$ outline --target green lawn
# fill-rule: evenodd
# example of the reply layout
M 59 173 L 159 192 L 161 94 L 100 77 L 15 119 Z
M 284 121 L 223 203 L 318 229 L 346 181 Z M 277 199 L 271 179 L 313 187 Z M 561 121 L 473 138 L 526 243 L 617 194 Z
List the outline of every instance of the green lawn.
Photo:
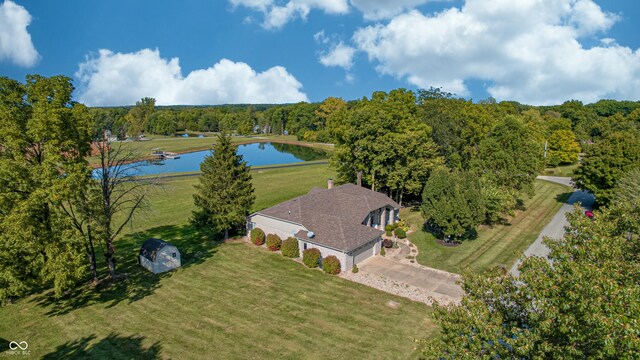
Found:
M 171 358 L 176 359 L 237 358 L 359 358 L 386 359 L 415 358 L 414 339 L 432 336 L 436 330 L 430 319 L 429 307 L 310 269 L 283 257 L 245 244 L 218 244 L 205 239 L 186 223 L 192 208 L 191 194 L 197 177 L 168 178 L 151 196 L 149 210 L 137 217 L 124 236 L 116 242 L 119 259 L 119 271 L 126 274 L 126 279 L 99 290 L 84 288 L 63 301 L 54 301 L 49 293 L 37 294 L 0 309 L 0 346 L 14 340 L 27 341 L 32 357 L 59 358 L 113 358 L 118 359 Z M 307 192 L 313 186 L 326 186 L 327 178 L 334 175 L 326 164 L 278 169 L 253 170 L 258 199 L 254 209 L 263 208 Z M 160 275 L 151 274 L 135 264 L 140 243 L 150 236 L 163 238 L 177 245 L 181 251 L 183 267 L 176 271 Z M 384 305 L 389 299 L 401 303 L 400 309 L 392 309 Z
M 579 164 L 574 164 L 572 165 L 561 166 L 550 168 L 546 168 L 542 174 L 543 175 L 551 176 L 572 177 L 575 170 L 578 168 Z
M 260 168 L 252 171 L 253 182 L 256 196 L 256 201 L 253 208 L 254 211 L 260 210 L 301 195 L 305 194 L 313 187 L 326 187 L 328 178 L 335 177 L 335 172 L 326 164 L 320 164 L 282 168 Z M 158 184 L 150 191 L 149 206 L 142 212 L 137 214 L 127 232 L 134 232 L 150 228 L 159 225 L 179 225 L 188 223 L 189 218 L 193 209 L 193 201 L 194 185 L 198 183 L 198 176 L 187 176 L 172 178 L 158 178 Z
M 409 235 L 409 239 L 418 247 L 419 253 L 416 260 L 421 264 L 459 274 L 462 268 L 467 267 L 476 272 L 481 272 L 493 266 L 504 265 L 509 269 L 530 244 L 534 242 L 538 235 L 559 209 L 572 191 L 564 186 L 545 181 L 535 180 L 535 196 L 525 201 L 525 210 L 519 212 L 509 225 L 496 225 L 492 227 L 480 227 L 477 239 L 466 241 L 456 247 L 446 247 L 437 243 L 433 235 L 420 229 Z M 419 211 L 412 209 L 403 209 L 400 216 L 405 219 L 415 228 L 420 228 L 423 221 Z

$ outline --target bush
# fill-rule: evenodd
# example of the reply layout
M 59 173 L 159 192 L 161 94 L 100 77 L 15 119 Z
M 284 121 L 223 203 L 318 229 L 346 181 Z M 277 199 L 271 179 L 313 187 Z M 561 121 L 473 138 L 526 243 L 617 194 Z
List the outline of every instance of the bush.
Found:
M 392 236 L 392 231 L 390 230 L 385 230 L 386 235 L 385 233 L 385 235 L 388 237 Z
M 406 237 L 406 231 L 399 227 L 395 229 L 395 235 L 400 239 L 405 239 Z
M 393 223 L 395 224 L 387 224 L 385 227 L 385 231 L 387 232 L 391 232 L 398 227 L 397 223 Z
M 314 268 L 318 266 L 318 263 L 321 257 L 321 254 L 319 249 L 315 248 L 311 248 L 303 251 L 303 262 L 306 266 L 310 268 Z
M 251 240 L 255 245 L 259 246 L 265 243 L 265 234 L 263 230 L 259 228 L 255 228 L 251 230 L 250 235 Z
M 322 268 L 325 273 L 335 275 L 341 272 L 341 266 L 340 262 L 336 256 L 332 255 L 323 258 L 322 263 Z
M 409 230 L 410 227 L 409 226 L 404 220 L 400 220 L 395 223 L 397 229 L 398 228 L 402 228 L 405 232 Z
M 358 273 L 359 269 L 358 269 L 357 265 L 354 265 L 352 268 L 352 273 Z
M 282 241 L 278 235 L 274 234 L 268 234 L 266 239 L 266 243 L 267 247 L 270 251 L 277 251 L 281 248 L 282 242 Z
M 385 256 L 385 249 L 383 246 L 380 251 L 380 255 L 383 256 Z
M 292 237 L 288 238 L 282 242 L 281 248 L 282 254 L 283 256 L 291 258 L 295 258 L 299 257 L 299 251 L 298 240 Z
M 392 248 L 393 244 L 393 241 L 389 239 L 384 239 L 382 243 L 383 247 L 386 248 Z

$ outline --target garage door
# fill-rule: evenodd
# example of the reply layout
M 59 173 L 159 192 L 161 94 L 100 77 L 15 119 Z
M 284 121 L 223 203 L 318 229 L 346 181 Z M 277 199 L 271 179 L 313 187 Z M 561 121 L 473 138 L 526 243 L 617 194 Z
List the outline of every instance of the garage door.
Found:
M 355 251 L 354 254 L 354 264 L 357 264 L 367 259 L 372 256 L 373 256 L 373 249 L 375 245 L 375 241 L 374 241 Z

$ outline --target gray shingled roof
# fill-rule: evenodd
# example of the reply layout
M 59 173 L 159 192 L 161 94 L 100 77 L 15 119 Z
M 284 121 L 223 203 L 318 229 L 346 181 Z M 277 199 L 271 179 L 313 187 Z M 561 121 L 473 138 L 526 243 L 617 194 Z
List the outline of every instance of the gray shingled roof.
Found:
M 382 235 L 383 231 L 361 224 L 370 212 L 386 206 L 390 206 L 396 209 L 401 206 L 385 195 L 353 184 L 346 184 L 329 189 L 314 188 L 307 194 L 256 213 L 299 224 L 316 234 L 313 239 L 309 239 L 306 232 L 300 231 L 296 236 L 301 239 L 316 243 L 347 252 L 355 249 Z

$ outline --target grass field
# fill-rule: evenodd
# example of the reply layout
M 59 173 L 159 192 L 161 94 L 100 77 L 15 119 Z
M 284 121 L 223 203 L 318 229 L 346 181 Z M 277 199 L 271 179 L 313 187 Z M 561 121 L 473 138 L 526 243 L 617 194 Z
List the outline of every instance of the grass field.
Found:
M 476 272 L 481 272 L 493 266 L 504 265 L 509 268 L 530 244 L 534 242 L 541 231 L 568 198 L 571 192 L 569 188 L 551 182 L 536 180 L 535 185 L 535 196 L 525 201 L 525 211 L 519 211 L 509 225 L 496 225 L 492 227 L 480 227 L 477 239 L 466 241 L 456 247 L 446 247 L 438 243 L 433 235 L 421 229 L 423 221 L 420 212 L 415 209 L 402 209 L 401 217 L 407 220 L 412 226 L 420 229 L 409 235 L 409 239 L 418 247 L 419 253 L 416 260 L 423 265 L 456 273 L 460 273 L 462 268 L 467 267 Z
M 192 208 L 192 192 L 197 176 L 166 179 L 151 195 L 149 209 L 139 216 L 116 243 L 119 259 L 119 271 L 126 274 L 126 279 L 101 289 L 84 288 L 65 300 L 55 301 L 48 292 L 32 296 L 0 309 L 0 347 L 13 340 L 28 341 L 31 356 L 39 358 L 184 359 L 217 358 L 278 358 L 355 358 L 390 359 L 415 358 L 414 338 L 430 337 L 436 330 L 429 319 L 430 307 L 313 270 L 275 254 L 243 244 L 219 244 L 205 239 L 187 224 Z M 305 193 L 313 186 L 326 186 L 327 178 L 334 175 L 326 164 L 290 168 L 257 170 L 252 171 L 258 199 L 253 209 L 260 209 Z M 136 262 L 139 245 L 150 236 L 168 239 L 181 250 L 183 268 L 156 276 L 140 268 Z M 393 310 L 384 304 L 389 300 L 400 302 L 400 308 Z
M 546 168 L 542 174 L 540 175 L 555 176 L 568 177 L 572 177 L 575 170 L 578 168 L 579 164 L 573 164 L 575 165 L 560 166 L 552 168 Z

